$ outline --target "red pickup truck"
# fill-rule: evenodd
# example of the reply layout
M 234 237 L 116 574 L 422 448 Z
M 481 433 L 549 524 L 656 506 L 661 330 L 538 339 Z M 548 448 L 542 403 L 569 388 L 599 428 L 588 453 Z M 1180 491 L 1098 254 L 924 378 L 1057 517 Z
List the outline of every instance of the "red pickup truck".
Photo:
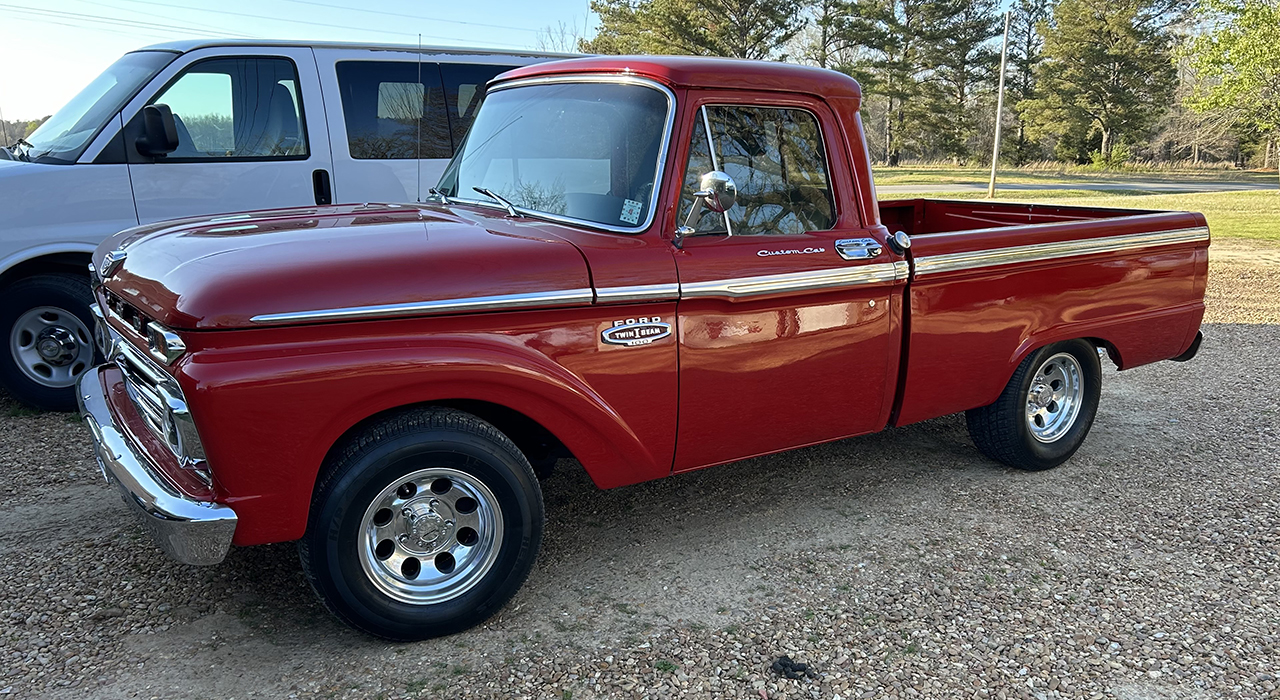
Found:
M 1167 359 L 1188 360 L 1199 347 L 1210 233 L 1195 213 L 929 200 L 877 202 L 859 114 L 860 85 L 842 74 L 795 65 L 700 58 L 580 58 L 516 69 L 493 81 L 471 130 L 428 204 L 327 206 L 175 221 L 127 230 L 107 241 L 94 255 L 99 343 L 108 362 L 81 380 L 78 394 L 106 476 L 121 487 L 167 554 L 189 564 L 217 564 L 235 546 L 298 540 L 303 568 L 328 609 L 358 629 L 392 639 L 416 639 L 464 630 L 496 612 L 522 584 L 539 550 L 544 514 L 537 475 L 561 457 L 575 457 L 599 487 L 610 488 L 964 411 L 979 451 L 1014 468 L 1037 470 L 1057 466 L 1077 450 L 1093 422 L 1100 395 L 1100 352 L 1123 369 Z

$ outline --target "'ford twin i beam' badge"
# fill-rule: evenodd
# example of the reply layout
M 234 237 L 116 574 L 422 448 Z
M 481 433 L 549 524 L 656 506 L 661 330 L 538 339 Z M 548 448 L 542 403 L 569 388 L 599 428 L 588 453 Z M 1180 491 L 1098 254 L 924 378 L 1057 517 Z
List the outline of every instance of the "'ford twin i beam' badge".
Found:
M 641 317 L 630 319 L 614 321 L 612 327 L 601 332 L 601 337 L 604 343 L 631 347 L 636 346 L 646 345 L 658 340 L 667 337 L 671 334 L 671 324 L 662 322 L 660 317 Z

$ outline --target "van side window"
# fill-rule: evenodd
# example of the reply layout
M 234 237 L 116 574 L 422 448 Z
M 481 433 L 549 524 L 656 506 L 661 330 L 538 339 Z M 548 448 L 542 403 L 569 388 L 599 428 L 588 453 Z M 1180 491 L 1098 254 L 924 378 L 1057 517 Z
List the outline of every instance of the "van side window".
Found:
M 197 63 L 188 69 L 150 103 L 168 105 L 173 113 L 178 134 L 178 148 L 164 159 L 168 161 L 282 158 L 306 158 L 308 153 L 297 75 L 292 61 L 279 58 L 220 58 Z
M 690 158 L 686 171 L 679 212 L 680 217 L 687 216 L 700 176 L 711 169 L 711 160 L 734 180 L 737 187 L 737 204 L 726 212 L 732 235 L 786 235 L 831 229 L 835 222 L 835 211 L 821 131 L 814 115 L 806 110 L 747 106 L 705 106 L 698 115 L 692 139 Z M 694 229 L 701 231 L 725 231 L 724 217 L 704 212 Z M 711 131 L 712 147 L 708 148 L 707 125 Z
M 485 85 L 494 77 L 514 67 L 477 64 L 441 64 L 440 68 L 443 80 L 451 132 L 455 149 L 460 145 L 472 123 L 484 92 Z
M 340 61 L 336 67 L 350 156 L 354 159 L 434 159 L 451 157 L 453 151 L 438 64 L 400 61 Z

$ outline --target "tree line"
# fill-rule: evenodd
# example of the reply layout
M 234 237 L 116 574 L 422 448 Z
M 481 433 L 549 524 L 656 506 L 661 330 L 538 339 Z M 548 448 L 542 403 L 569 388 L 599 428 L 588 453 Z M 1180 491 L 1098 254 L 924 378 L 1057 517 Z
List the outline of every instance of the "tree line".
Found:
M 18 138 L 24 138 L 32 133 L 45 121 L 50 117 L 46 116 L 37 120 L 21 120 L 13 121 L 0 119 L 0 145 L 5 146 L 12 145 Z
M 1002 157 L 1014 166 L 1046 160 L 1111 167 L 1132 160 L 1271 166 L 1275 135 L 1280 125 L 1280 0 L 1011 0 Z M 604 54 L 691 54 L 794 61 L 832 69 L 857 77 L 864 87 L 864 118 L 873 159 L 893 166 L 907 160 L 948 160 L 958 164 L 986 162 L 991 153 L 1004 11 L 999 0 L 591 0 L 601 25 L 593 39 L 578 39 L 578 50 Z

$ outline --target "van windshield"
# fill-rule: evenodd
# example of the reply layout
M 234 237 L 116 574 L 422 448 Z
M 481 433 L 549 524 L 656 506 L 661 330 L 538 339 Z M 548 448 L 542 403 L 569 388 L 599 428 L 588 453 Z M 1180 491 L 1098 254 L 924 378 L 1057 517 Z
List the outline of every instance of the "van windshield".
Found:
M 175 53 L 160 51 L 140 51 L 126 54 L 108 68 L 29 136 L 16 154 L 20 159 L 45 163 L 74 163 L 97 133 L 141 87 L 176 57 Z
M 475 188 L 491 191 L 531 215 L 589 223 L 606 229 L 633 232 L 646 228 L 652 217 L 663 147 L 668 138 L 673 105 L 666 91 L 645 83 L 620 78 L 616 81 L 551 82 L 495 89 L 487 95 L 466 138 L 440 182 L 439 191 L 451 199 L 494 205 L 494 198 L 478 194 Z

